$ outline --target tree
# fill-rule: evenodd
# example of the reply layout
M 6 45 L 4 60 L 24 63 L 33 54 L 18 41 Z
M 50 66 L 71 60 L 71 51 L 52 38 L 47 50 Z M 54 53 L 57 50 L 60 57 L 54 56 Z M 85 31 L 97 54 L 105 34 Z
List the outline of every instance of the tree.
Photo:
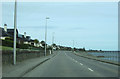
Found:
M 42 46 L 46 47 L 45 46 L 45 41 L 41 41 Z
M 53 47 L 56 47 L 56 44 L 52 44 Z
M 33 41 L 37 44 L 40 42 L 38 41 L 40 40 L 36 39 Z

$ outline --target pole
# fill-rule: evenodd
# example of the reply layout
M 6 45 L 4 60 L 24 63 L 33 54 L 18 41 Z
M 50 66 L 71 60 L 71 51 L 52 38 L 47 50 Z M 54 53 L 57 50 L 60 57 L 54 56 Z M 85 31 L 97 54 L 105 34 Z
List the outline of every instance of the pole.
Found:
M 73 53 L 74 51 L 74 39 L 73 41 Z
M 46 44 L 47 40 L 47 19 L 49 19 L 49 17 L 46 17 L 46 21 L 45 30 L 45 55 L 46 57 L 46 52 L 47 44 L 46 46 L 47 42 Z
M 54 38 L 54 31 L 52 34 L 52 52 L 53 54 L 53 50 Z
M 16 63 L 16 32 L 17 23 L 17 19 L 16 15 L 17 17 L 16 11 L 17 13 L 17 6 L 16 8 L 17 4 L 17 1 L 15 0 L 15 4 L 14 13 L 14 49 L 13 53 L 14 51 L 13 58 L 13 62 L 14 66 Z
M 54 33 L 53 31 L 52 38 L 52 45 L 54 42 Z

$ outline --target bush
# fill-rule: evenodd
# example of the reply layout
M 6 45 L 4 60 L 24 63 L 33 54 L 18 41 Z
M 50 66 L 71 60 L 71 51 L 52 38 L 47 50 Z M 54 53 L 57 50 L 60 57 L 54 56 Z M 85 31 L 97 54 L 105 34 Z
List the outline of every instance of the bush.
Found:
M 13 46 L 13 41 L 9 40 L 2 40 L 2 46 L 14 47 Z
M 13 43 L 14 44 L 12 40 L 2 40 L 2 46 L 13 47 Z M 16 47 L 18 48 L 25 49 L 29 48 L 29 45 L 27 44 L 20 44 L 16 43 Z
M 11 37 L 7 37 L 9 38 L 5 38 L 5 40 L 9 40 L 13 41 L 15 39 Z
M 29 45 L 27 44 L 20 44 L 19 43 L 18 48 L 24 49 L 28 49 L 29 47 Z

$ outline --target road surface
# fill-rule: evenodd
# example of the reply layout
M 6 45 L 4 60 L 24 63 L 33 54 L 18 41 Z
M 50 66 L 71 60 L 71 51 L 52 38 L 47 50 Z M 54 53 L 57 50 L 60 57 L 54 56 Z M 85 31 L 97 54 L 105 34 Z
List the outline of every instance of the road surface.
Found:
M 26 77 L 118 77 L 118 66 L 110 64 L 97 61 L 77 56 L 71 52 L 69 51 L 57 51 L 57 55 L 49 60 L 40 65 L 28 73 L 23 76 Z

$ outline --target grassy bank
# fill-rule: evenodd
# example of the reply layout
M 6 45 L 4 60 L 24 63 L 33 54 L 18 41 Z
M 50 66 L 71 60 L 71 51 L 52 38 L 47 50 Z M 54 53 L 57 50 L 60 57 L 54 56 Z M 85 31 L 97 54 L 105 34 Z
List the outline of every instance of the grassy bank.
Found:
M 13 48 L 12 47 L 0 46 L 1 49 L 0 50 L 13 50 Z
M 3 51 L 7 51 L 8 50 L 13 51 L 13 48 L 12 47 L 0 46 L 0 50 Z M 38 51 L 43 49 L 36 48 L 26 49 L 22 49 L 16 48 L 17 51 L 21 50 L 25 50 L 34 51 Z

